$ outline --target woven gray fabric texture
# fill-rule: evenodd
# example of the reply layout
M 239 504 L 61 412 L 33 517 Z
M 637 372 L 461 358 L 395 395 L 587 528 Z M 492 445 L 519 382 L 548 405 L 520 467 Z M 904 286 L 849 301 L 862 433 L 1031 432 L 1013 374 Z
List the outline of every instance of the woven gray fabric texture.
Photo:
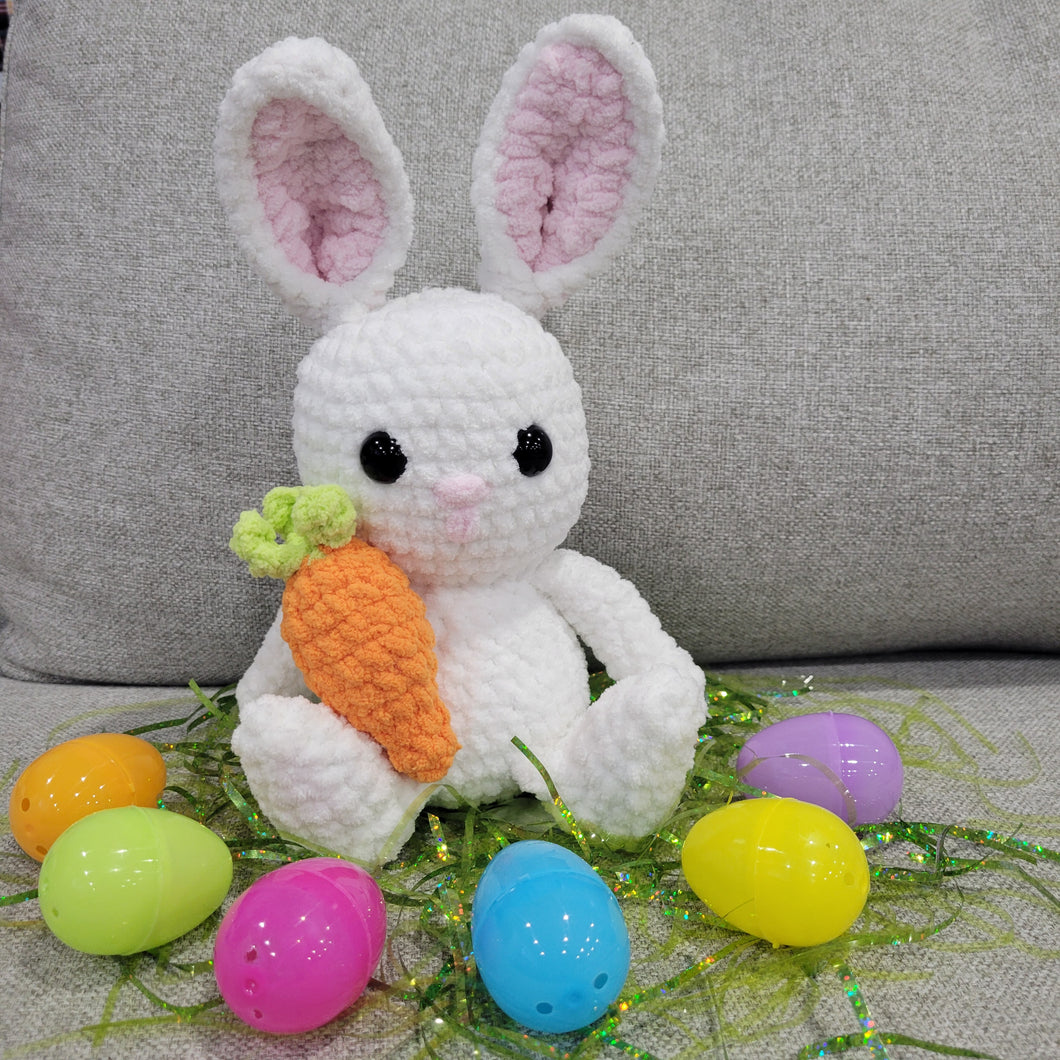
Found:
M 547 320 L 573 360 L 587 400 L 594 467 L 590 496 L 571 544 L 615 566 L 638 585 L 673 634 L 703 661 L 969 644 L 1052 650 L 1060 645 L 1057 310 L 1059 85 L 1049 66 L 1060 45 L 1060 11 L 1054 3 L 942 2 L 732 4 L 715 0 L 649 5 L 604 4 L 633 28 L 657 70 L 670 138 L 653 207 L 615 269 Z M 294 481 L 287 426 L 295 366 L 310 337 L 287 318 L 239 257 L 214 194 L 210 143 L 216 107 L 235 67 L 285 34 L 323 35 L 355 57 L 405 158 L 417 204 L 417 236 L 397 293 L 432 284 L 473 284 L 476 253 L 468 186 L 474 140 L 504 68 L 540 25 L 570 12 L 561 3 L 355 4 L 310 0 L 294 8 L 190 2 L 179 10 L 22 0 L 8 45 L 0 197 L 0 535 L 0 670 L 12 676 L 143 682 L 232 679 L 245 667 L 276 607 L 276 587 L 249 580 L 225 546 L 232 521 L 273 485 Z

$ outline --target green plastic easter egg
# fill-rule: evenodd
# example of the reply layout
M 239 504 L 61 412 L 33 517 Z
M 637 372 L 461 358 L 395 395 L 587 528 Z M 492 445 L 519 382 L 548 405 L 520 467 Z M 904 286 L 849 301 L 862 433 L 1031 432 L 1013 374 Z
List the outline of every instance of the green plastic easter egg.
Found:
M 43 917 L 54 934 L 72 948 L 94 954 L 126 955 L 161 946 L 190 931 L 220 906 L 231 884 L 232 864 L 229 849 L 215 833 L 192 819 L 166 810 L 130 806 L 99 811 L 73 824 L 53 843 L 41 866 L 38 890 Z
M 848 929 L 863 910 L 869 889 L 869 871 L 865 853 L 856 835 L 841 818 L 818 806 L 785 797 L 734 802 L 709 814 L 693 825 L 682 847 L 682 868 L 692 890 L 718 915 L 738 929 L 777 945 L 810 946 L 830 941 Z

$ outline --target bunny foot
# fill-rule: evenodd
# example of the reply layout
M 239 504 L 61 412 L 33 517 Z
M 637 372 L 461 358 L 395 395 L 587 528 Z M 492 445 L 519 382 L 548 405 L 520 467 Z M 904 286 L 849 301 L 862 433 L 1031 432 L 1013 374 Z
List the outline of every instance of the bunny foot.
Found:
M 669 666 L 662 666 L 627 677 L 607 689 L 568 736 L 552 762 L 545 762 L 562 798 L 580 823 L 617 839 L 645 836 L 656 830 L 677 802 L 693 760 L 705 711 L 702 680 L 689 680 L 689 674 Z
M 324 705 L 300 697 L 264 695 L 240 706 L 240 723 L 232 736 L 232 747 L 240 757 L 245 774 L 262 810 L 282 832 L 332 850 L 373 868 L 395 854 L 412 833 L 415 819 L 432 788 L 394 771 L 381 747 Z

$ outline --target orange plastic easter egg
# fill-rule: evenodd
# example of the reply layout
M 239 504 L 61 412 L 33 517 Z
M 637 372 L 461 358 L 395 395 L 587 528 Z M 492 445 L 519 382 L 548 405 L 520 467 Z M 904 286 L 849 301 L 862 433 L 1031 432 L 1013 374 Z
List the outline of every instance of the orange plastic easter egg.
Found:
M 77 738 L 55 746 L 34 760 L 19 777 L 12 792 L 9 807 L 10 826 L 17 843 L 33 858 L 41 862 L 53 843 L 71 824 L 99 810 L 132 805 L 144 807 L 155 807 L 166 783 L 166 768 L 159 750 L 140 738 L 123 734 L 95 734 Z

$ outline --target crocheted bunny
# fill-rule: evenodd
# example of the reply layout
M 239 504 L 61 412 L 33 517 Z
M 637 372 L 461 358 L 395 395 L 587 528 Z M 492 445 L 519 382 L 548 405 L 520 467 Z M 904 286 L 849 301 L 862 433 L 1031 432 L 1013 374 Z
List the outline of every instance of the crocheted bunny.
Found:
M 394 769 L 378 743 L 310 694 L 276 621 L 237 688 L 240 721 L 232 741 L 262 808 L 281 829 L 371 865 L 397 853 L 425 802 L 488 801 L 525 791 L 551 801 L 540 773 L 511 741 L 517 736 L 538 758 L 581 823 L 622 839 L 650 834 L 680 795 L 704 715 L 703 673 L 671 638 L 630 583 L 592 558 L 559 547 L 577 519 L 587 490 L 588 444 L 580 391 L 565 355 L 537 318 L 566 299 L 621 250 L 653 187 L 664 133 L 652 69 L 628 30 L 611 17 L 578 15 L 547 27 L 520 53 L 490 111 L 474 158 L 472 191 L 481 243 L 480 292 L 439 288 L 385 302 L 410 241 L 412 205 L 403 165 L 354 62 L 322 40 L 287 39 L 239 69 L 221 108 L 215 152 L 221 195 L 245 252 L 288 309 L 322 334 L 299 367 L 294 403 L 294 447 L 305 485 L 337 484 L 355 500 L 358 536 L 387 554 L 422 599 L 435 639 L 437 685 L 460 746 L 442 783 L 424 783 Z M 591 703 L 582 638 L 617 682 Z

